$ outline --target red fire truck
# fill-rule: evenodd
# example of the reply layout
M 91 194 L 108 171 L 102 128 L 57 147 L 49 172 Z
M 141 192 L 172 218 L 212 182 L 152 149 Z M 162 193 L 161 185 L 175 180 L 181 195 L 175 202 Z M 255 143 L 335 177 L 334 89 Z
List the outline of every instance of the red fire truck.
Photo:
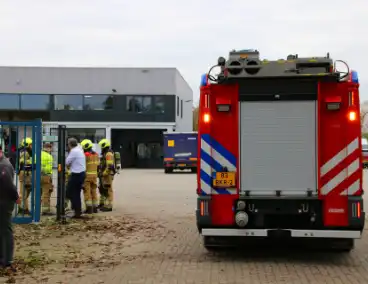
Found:
M 228 60 L 220 56 L 215 66 L 221 70 L 218 75 L 211 75 L 213 68 L 201 78 L 198 141 L 199 152 L 197 180 L 198 203 L 196 212 L 197 227 L 204 240 L 204 246 L 209 249 L 224 244 L 228 244 L 227 240 L 258 237 L 265 238 L 279 237 L 284 238 L 316 238 L 324 240 L 334 248 L 343 251 L 350 251 L 354 246 L 354 240 L 361 238 L 365 220 L 363 205 L 360 109 L 358 75 L 342 60 L 333 61 L 328 54 L 324 57 L 301 58 L 297 55 L 290 55 L 281 60 L 261 60 L 257 50 L 230 51 Z M 347 72 L 339 72 L 336 67 L 336 61 L 345 64 Z

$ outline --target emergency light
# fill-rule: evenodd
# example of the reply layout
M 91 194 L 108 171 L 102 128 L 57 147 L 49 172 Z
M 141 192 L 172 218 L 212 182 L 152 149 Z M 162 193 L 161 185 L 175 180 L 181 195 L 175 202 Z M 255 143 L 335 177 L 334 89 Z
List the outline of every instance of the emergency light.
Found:
M 351 81 L 354 83 L 359 83 L 358 75 L 357 71 L 352 71 L 351 74 Z
M 200 87 L 207 86 L 208 84 L 208 78 L 207 74 L 203 74 L 201 78 Z

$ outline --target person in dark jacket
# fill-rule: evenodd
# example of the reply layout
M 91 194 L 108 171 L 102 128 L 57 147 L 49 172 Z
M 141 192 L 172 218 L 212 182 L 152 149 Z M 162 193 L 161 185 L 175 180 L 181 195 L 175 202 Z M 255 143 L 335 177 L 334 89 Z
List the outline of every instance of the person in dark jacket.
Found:
M 8 155 L 10 163 L 11 163 L 14 169 L 16 168 L 16 162 L 17 156 L 16 149 L 15 145 L 12 145 Z
M 1 145 L 0 148 L 0 265 L 4 268 L 15 273 L 15 269 L 12 265 L 14 250 L 14 242 L 12 226 L 12 214 L 14 209 L 15 203 L 19 203 L 19 197 L 17 189 L 14 183 L 14 169 L 12 165 L 9 161 L 5 156 L 3 152 Z

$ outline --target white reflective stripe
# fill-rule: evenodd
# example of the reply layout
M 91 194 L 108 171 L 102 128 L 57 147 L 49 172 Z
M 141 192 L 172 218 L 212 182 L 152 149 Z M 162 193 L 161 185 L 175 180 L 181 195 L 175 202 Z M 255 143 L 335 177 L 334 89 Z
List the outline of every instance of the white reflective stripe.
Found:
M 212 149 L 212 155 L 214 159 L 218 163 L 223 167 L 227 167 L 228 171 L 236 171 L 236 167 L 231 164 L 228 160 L 214 149 Z
M 327 183 L 320 189 L 320 191 L 322 195 L 326 195 L 334 189 L 352 174 L 358 170 L 360 165 L 359 160 L 359 158 L 354 161 L 347 167 L 344 169 Z
M 211 176 L 211 174 L 212 170 L 210 165 L 202 159 L 201 158 L 200 164 L 201 170 L 202 170 L 207 174 L 210 176 Z M 211 148 L 209 144 L 203 139 L 201 139 L 201 149 L 209 155 L 211 155 Z M 207 195 L 211 194 L 211 186 L 210 186 L 202 180 L 201 180 L 200 184 L 201 186 L 201 190 L 207 194 Z
M 211 155 L 211 146 L 203 139 L 201 139 L 201 149 L 209 155 Z
M 211 167 L 207 162 L 202 159 L 201 160 L 201 170 L 202 170 L 207 174 L 210 176 L 211 176 L 212 171 Z
M 359 190 L 360 186 L 360 179 L 357 180 L 351 184 L 348 188 L 343 191 L 340 195 L 353 195 Z
M 211 187 L 206 183 L 205 183 L 202 179 L 200 183 L 201 185 L 201 190 L 207 194 L 211 194 Z
M 335 167 L 343 160 L 357 149 L 358 149 L 359 145 L 359 141 L 358 138 L 356 138 L 346 147 L 343 149 L 321 167 L 320 172 L 321 177 L 328 173 L 330 171 Z

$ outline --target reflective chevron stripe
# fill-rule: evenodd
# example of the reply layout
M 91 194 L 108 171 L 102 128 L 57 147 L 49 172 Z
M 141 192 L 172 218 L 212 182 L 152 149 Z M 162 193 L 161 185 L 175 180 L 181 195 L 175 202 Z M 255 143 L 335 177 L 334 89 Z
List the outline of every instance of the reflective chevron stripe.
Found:
M 360 160 L 357 153 L 357 158 L 341 171 L 334 176 L 321 186 L 320 191 L 320 195 L 327 195 L 335 189 L 343 182 L 350 177 L 356 172 L 360 169 Z M 325 176 L 328 173 L 335 168 L 344 160 L 356 151 L 359 147 L 359 140 L 360 139 L 356 138 L 343 149 L 327 162 L 320 168 L 320 173 L 321 177 Z M 340 195 L 354 195 L 360 188 L 360 179 L 358 179 L 353 181 L 350 186 L 343 191 Z
M 212 179 L 216 173 L 216 172 L 221 171 L 225 167 L 227 167 L 228 171 L 236 171 L 236 157 L 226 149 L 219 143 L 212 138 L 207 134 L 201 135 L 200 167 L 201 189 L 203 195 L 216 194 L 237 194 L 237 188 L 231 188 L 221 189 L 212 187 Z
M 347 157 L 355 151 L 359 146 L 359 142 L 358 138 L 355 138 L 349 145 L 343 149 L 327 162 L 321 167 L 320 171 L 321 177 L 323 176 L 333 169 Z
M 341 195 L 354 195 L 358 190 L 359 192 L 360 186 L 360 179 L 357 180 L 351 184 L 348 188 L 341 193 Z

